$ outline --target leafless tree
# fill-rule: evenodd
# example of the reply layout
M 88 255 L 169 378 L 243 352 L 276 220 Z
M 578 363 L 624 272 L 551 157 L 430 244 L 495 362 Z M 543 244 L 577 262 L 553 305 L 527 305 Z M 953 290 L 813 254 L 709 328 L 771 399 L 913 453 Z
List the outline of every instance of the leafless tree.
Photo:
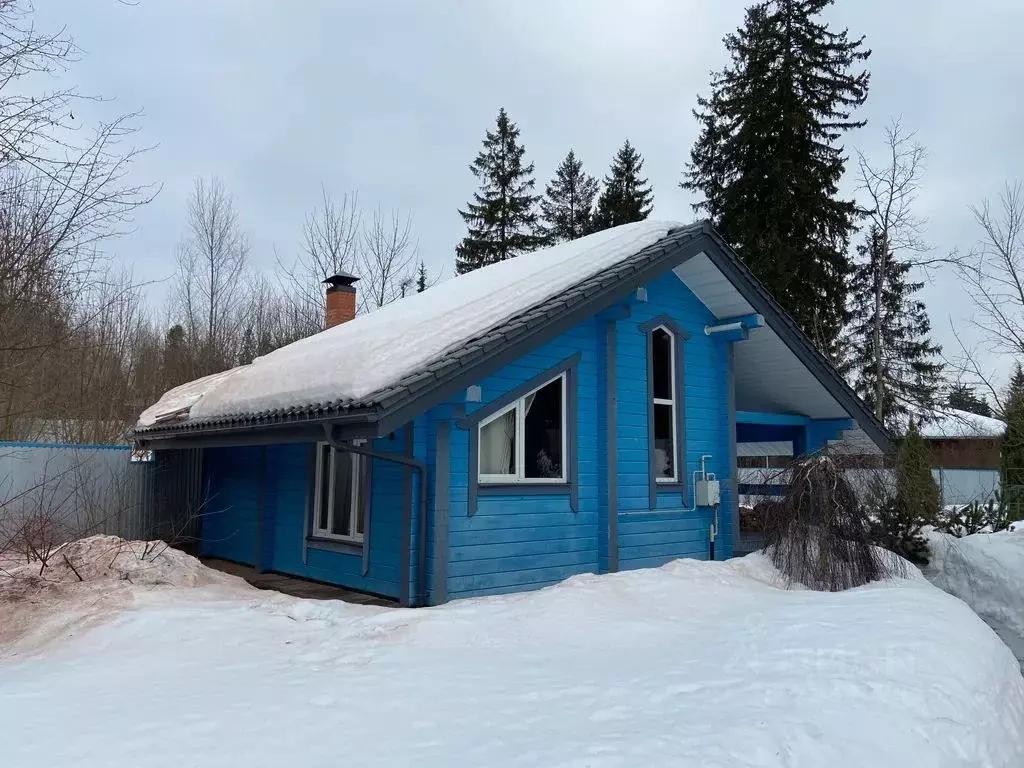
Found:
M 363 311 L 371 311 L 403 297 L 415 290 L 417 266 L 416 251 L 411 241 L 411 218 L 395 212 L 385 215 L 378 207 L 363 233 L 363 245 L 359 260 L 361 281 L 358 295 L 360 307 Z
M 290 310 L 298 330 L 304 337 L 318 332 L 324 328 L 324 291 L 323 280 L 342 271 L 352 272 L 356 270 L 362 229 L 357 192 L 347 193 L 338 201 L 326 188 L 321 187 L 321 204 L 306 215 L 301 252 L 289 266 L 278 259 L 279 274 L 282 291 L 289 298 Z
M 257 275 L 250 282 L 245 295 L 246 305 L 243 317 L 244 328 L 242 334 L 239 355 L 239 363 L 247 363 L 280 347 L 306 336 L 306 323 L 299 306 L 289 300 L 280 287 L 274 284 L 263 275 Z
M 52 415 L 54 383 L 78 375 L 53 354 L 96 318 L 104 309 L 85 300 L 105 278 L 108 268 L 104 245 L 128 228 L 133 210 L 151 199 L 155 190 L 128 182 L 127 173 L 140 150 L 129 145 L 135 132 L 136 114 L 123 114 L 90 128 L 73 114 L 88 102 L 100 102 L 70 89 L 45 90 L 45 86 L 77 59 L 78 51 L 64 29 L 53 33 L 38 32 L 32 21 L 32 4 L 26 0 L 0 0 L 0 329 L 0 438 L 19 438 L 36 429 Z
M 248 237 L 241 228 L 233 198 L 219 178 L 209 180 L 197 179 L 188 204 L 187 221 L 188 232 L 178 248 L 174 300 L 185 326 L 195 363 L 194 375 L 199 376 L 225 369 L 233 364 L 239 338 L 244 300 L 240 286 L 244 278 L 249 252 Z
M 876 164 L 862 152 L 858 152 L 859 190 L 867 202 L 864 211 L 868 224 L 864 247 L 859 250 L 863 261 L 856 265 L 853 280 L 854 332 L 858 342 L 852 366 L 857 369 L 857 386 L 873 405 L 877 418 L 899 421 L 903 413 L 931 407 L 935 386 L 925 375 L 925 371 L 940 371 L 927 357 L 939 351 L 921 352 L 916 361 L 907 360 L 908 350 L 897 343 L 898 329 L 904 332 L 927 333 L 928 321 L 923 309 L 906 295 L 900 298 L 902 312 L 889 307 L 897 280 L 902 279 L 902 271 L 914 267 L 924 271 L 945 260 L 931 257 L 921 235 L 925 221 L 914 212 L 927 150 L 915 139 L 915 133 L 906 129 L 899 118 L 893 118 L 884 130 L 886 154 Z M 908 346 L 911 339 L 929 345 L 927 338 L 906 337 Z
M 970 209 L 981 231 L 981 241 L 964 260 L 960 273 L 977 309 L 973 322 L 984 335 L 992 350 L 1012 354 L 1019 357 L 1024 356 L 1024 186 L 1019 182 L 1006 186 L 994 205 L 987 199 Z

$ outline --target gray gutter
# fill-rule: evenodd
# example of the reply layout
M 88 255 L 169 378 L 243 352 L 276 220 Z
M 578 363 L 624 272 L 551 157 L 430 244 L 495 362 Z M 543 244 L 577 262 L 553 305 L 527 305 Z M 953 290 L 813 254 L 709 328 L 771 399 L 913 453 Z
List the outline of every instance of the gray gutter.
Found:
M 621 263 L 588 278 L 555 297 L 528 308 L 499 325 L 471 339 L 438 360 L 387 389 L 358 401 L 315 404 L 311 406 L 226 417 L 212 421 L 153 427 L 135 431 L 131 437 L 139 444 L 158 442 L 161 447 L 193 447 L 212 444 L 208 436 L 217 436 L 217 445 L 233 445 L 299 441 L 308 428 L 329 421 L 341 429 L 346 439 L 384 435 L 531 350 L 628 296 L 638 287 L 703 251 L 755 310 L 764 317 L 782 340 L 881 449 L 886 450 L 893 444 L 891 435 L 756 278 L 709 223 L 703 222 L 680 228 Z
M 221 418 L 211 421 L 149 427 L 132 432 L 133 440 L 141 444 L 158 441 L 161 445 L 179 435 L 223 434 L 268 430 L 281 425 L 309 425 L 329 421 L 345 429 L 346 436 L 366 437 L 389 433 L 433 405 L 455 395 L 461 390 L 545 341 L 582 322 L 598 311 L 629 296 L 637 287 L 702 252 L 703 225 L 695 224 L 675 230 L 623 262 L 586 279 L 557 296 L 528 308 L 495 327 L 467 341 L 445 356 L 387 389 L 356 402 L 340 402 Z M 198 441 L 189 438 L 187 444 L 194 447 Z

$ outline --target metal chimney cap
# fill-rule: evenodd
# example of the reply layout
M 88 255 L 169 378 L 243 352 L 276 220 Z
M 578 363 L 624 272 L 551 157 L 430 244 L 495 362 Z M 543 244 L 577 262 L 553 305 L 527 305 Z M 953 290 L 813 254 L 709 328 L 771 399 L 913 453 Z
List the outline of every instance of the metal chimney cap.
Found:
M 333 288 L 347 287 L 352 285 L 360 279 L 356 276 L 346 272 L 341 271 L 336 274 L 328 277 L 321 282 Z

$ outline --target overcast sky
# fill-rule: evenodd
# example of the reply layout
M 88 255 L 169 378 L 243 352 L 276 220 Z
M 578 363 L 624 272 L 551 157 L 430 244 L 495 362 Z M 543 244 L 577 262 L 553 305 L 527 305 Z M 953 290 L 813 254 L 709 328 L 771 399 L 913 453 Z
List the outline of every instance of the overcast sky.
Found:
M 83 91 L 113 98 L 95 113 L 143 109 L 142 143 L 158 145 L 135 167 L 136 180 L 164 185 L 156 201 L 138 214 L 135 233 L 116 243 L 116 252 L 143 280 L 167 277 L 182 230 L 186 200 L 195 176 L 219 174 L 234 195 L 258 265 L 272 269 L 275 250 L 288 257 L 299 247 L 303 214 L 318 201 L 321 183 L 337 194 L 358 189 L 362 205 L 410 213 L 421 255 L 431 269 L 452 273 L 454 247 L 465 230 L 457 212 L 476 188 L 468 167 L 501 105 L 518 124 L 541 189 L 570 145 L 594 175 L 604 175 L 613 153 L 627 136 L 643 154 L 655 194 L 654 217 L 691 221 L 693 197 L 677 186 L 697 129 L 691 113 L 697 93 L 707 93 L 708 73 L 726 63 L 721 37 L 741 23 L 745 0 L 586 0 L 402 1 L 140 0 L 133 6 L 110 0 L 38 1 L 37 26 L 66 25 L 85 54 L 69 76 Z M 928 219 L 926 238 L 939 251 L 970 248 L 978 238 L 968 205 L 998 193 L 1005 181 L 1024 177 L 1024 99 L 1020 99 L 1024 54 L 1018 35 L 1024 26 L 1024 4 L 1016 0 L 840 0 L 830 16 L 872 47 L 870 96 L 862 114 L 870 124 L 847 137 L 847 148 L 877 152 L 886 120 L 898 114 L 930 150 L 919 213 Z M 938 339 L 954 353 L 951 325 L 966 326 L 971 306 L 952 277 L 939 275 L 924 291 Z M 153 289 L 154 302 L 163 300 L 163 289 Z

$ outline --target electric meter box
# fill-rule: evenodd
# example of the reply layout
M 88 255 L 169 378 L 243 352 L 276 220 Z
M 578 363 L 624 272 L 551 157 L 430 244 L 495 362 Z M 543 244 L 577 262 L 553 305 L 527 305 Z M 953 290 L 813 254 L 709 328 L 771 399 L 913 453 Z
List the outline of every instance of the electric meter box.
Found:
M 713 507 L 720 505 L 720 484 L 718 480 L 697 480 L 695 488 L 696 506 L 701 507 Z

